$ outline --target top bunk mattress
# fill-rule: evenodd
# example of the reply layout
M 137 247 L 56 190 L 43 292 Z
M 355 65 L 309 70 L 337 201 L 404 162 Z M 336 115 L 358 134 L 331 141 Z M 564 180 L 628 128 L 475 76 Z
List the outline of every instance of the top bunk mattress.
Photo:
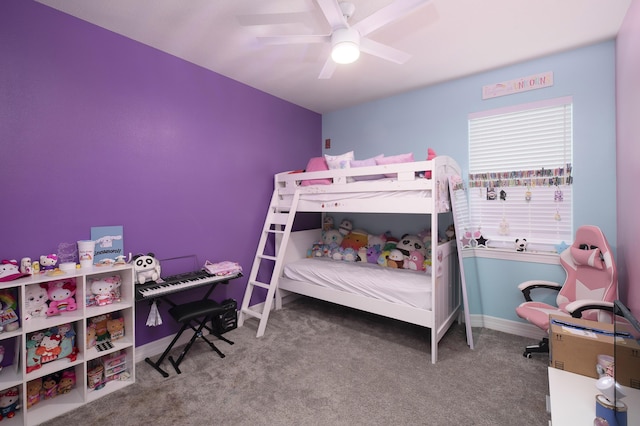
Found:
M 343 262 L 322 258 L 305 258 L 286 264 L 284 268 L 284 276 L 289 279 L 311 283 L 323 287 L 360 295 L 397 304 L 405 305 L 431 311 L 432 301 L 431 293 L 432 289 L 430 275 L 424 272 L 401 269 L 386 268 L 378 265 L 364 262 Z

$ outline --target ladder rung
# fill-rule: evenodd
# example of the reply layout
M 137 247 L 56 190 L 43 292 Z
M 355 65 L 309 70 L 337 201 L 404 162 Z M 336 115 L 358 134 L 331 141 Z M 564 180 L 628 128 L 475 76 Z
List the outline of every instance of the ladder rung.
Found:
M 264 283 L 256 281 L 251 281 L 250 284 L 252 285 L 266 289 L 269 289 L 269 284 Z
M 261 319 L 262 317 L 262 313 L 256 311 L 251 309 L 245 309 L 241 311 L 243 312 L 243 313 L 256 318 Z
M 278 259 L 274 256 L 266 255 L 262 254 L 264 255 L 258 255 L 259 258 L 264 259 L 275 261 Z
M 271 229 L 267 229 L 266 232 L 277 234 L 284 234 L 284 231 L 282 230 Z

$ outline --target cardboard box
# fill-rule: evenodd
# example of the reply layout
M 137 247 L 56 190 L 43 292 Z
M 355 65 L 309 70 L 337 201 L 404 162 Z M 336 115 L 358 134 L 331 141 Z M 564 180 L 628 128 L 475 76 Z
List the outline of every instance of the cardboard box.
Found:
M 604 323 L 554 315 L 550 315 L 550 366 L 567 371 L 598 379 L 598 374 L 596 368 L 598 354 L 614 356 L 614 328 L 613 324 Z M 623 339 L 618 337 L 615 356 L 616 378 L 620 384 L 636 388 L 640 387 L 640 346 L 634 339 Z

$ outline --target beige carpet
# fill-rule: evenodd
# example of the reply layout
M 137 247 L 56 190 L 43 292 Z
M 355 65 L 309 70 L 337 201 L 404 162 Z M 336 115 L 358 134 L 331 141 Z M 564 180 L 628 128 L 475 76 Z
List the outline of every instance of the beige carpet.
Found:
M 201 340 L 194 346 L 181 365 L 182 375 L 177 375 L 167 361 L 164 365 L 171 376 L 165 379 L 144 362 L 137 364 L 137 383 L 47 423 L 51 426 L 77 424 L 102 425 L 357 425 L 547 425 L 549 418 L 545 404 L 548 387 L 545 357 L 523 358 L 522 353 L 524 346 L 533 342 L 528 339 L 485 329 L 474 329 L 475 350 L 470 350 L 466 344 L 464 327 L 456 324 L 440 342 L 438 363 L 431 365 L 429 331 L 423 328 L 309 299 L 300 299 L 271 314 L 264 338 L 255 338 L 256 323 L 252 321 L 224 335 L 237 343 L 232 346 L 220 341 L 217 346 L 228 356 L 222 360 Z M 182 348 L 176 348 L 173 353 L 176 358 Z

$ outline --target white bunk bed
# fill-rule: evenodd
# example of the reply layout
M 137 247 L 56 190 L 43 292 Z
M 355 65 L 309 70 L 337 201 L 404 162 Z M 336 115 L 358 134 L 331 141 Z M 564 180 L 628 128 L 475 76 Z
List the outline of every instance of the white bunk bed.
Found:
M 275 293 L 276 309 L 282 306 L 281 298 L 288 292 L 308 296 L 425 327 L 431 329 L 431 362 L 436 363 L 438 343 L 461 312 L 461 295 L 456 244 L 455 240 L 442 243 L 438 241 L 439 215 L 451 211 L 448 188 L 448 176 L 454 174 L 460 175 L 460 168 L 454 160 L 443 155 L 432 160 L 397 164 L 304 173 L 288 172 L 275 175 L 275 190 L 272 202 L 277 211 L 336 213 L 396 213 L 430 215 L 432 258 L 432 273 L 394 270 L 384 271 L 394 277 L 382 279 L 392 286 L 401 283 L 408 274 L 419 274 L 426 303 L 421 306 L 412 306 L 396 297 L 379 296 L 380 292 L 376 292 L 347 289 L 345 284 L 323 286 L 308 278 L 309 274 L 301 278 L 292 274 L 290 266 L 306 258 L 309 248 L 321 238 L 321 229 L 281 233 L 276 246 L 286 251 L 277 255 L 282 259 L 281 266 L 275 268 L 277 289 Z M 303 180 L 332 178 L 333 184 L 301 186 Z M 352 181 L 353 176 L 382 175 L 393 176 L 393 178 L 365 181 Z M 431 179 L 422 177 L 425 172 L 431 172 Z M 345 266 L 357 270 L 360 265 L 356 264 Z M 310 262 L 327 263 L 316 259 L 305 259 Z M 374 268 L 387 269 L 376 265 L 367 265 Z

